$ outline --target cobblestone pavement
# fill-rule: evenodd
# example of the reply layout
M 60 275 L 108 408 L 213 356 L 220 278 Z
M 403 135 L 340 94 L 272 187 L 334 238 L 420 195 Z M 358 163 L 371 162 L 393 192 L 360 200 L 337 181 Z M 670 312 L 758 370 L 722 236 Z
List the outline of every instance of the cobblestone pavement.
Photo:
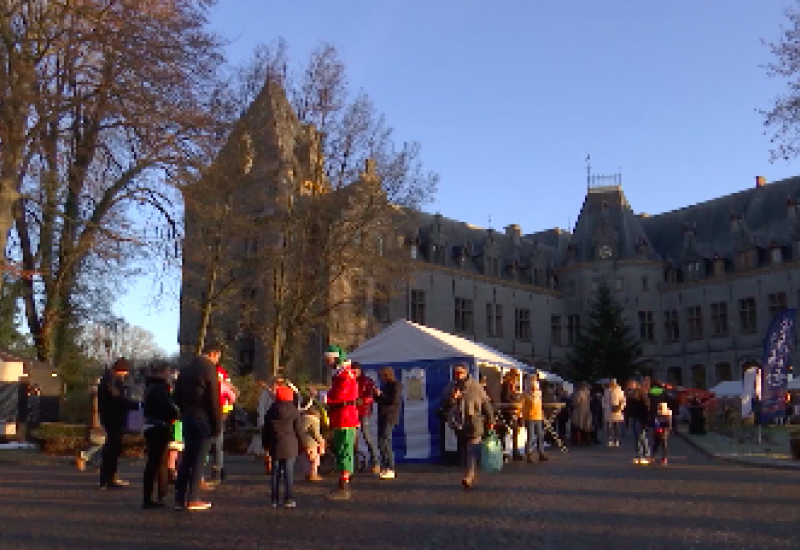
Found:
M 0 548 L 60 548 L 87 549 L 168 548 L 281 549 L 444 548 L 629 549 L 772 548 L 800 548 L 798 484 L 800 473 L 743 467 L 709 459 L 675 437 L 669 466 L 636 466 L 631 463 L 632 442 L 626 441 L 621 448 L 579 448 L 567 455 L 551 453 L 553 460 L 545 464 L 512 463 L 499 474 L 483 476 L 475 490 L 463 492 L 458 469 L 439 466 L 401 466 L 397 480 L 382 482 L 366 474 L 354 479 L 354 499 L 349 502 L 331 502 L 321 497 L 333 487 L 333 480 L 312 487 L 301 481 L 297 486 L 297 510 L 269 509 L 267 480 L 256 462 L 232 463 L 228 482 L 209 496 L 215 507 L 205 512 L 176 512 L 172 510 L 140 510 L 139 469 L 126 464 L 122 473 L 134 483 L 128 489 L 108 493 L 96 489 L 97 476 L 62 465 L 44 466 L 0 465 Z

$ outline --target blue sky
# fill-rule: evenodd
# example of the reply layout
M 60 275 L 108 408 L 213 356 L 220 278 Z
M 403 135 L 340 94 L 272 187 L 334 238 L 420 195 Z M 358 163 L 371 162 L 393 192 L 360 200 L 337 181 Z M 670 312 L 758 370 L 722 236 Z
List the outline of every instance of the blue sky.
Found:
M 286 38 L 293 58 L 302 60 L 323 40 L 335 45 L 348 65 L 351 85 L 365 90 L 396 130 L 397 140 L 419 140 L 427 166 L 442 176 L 436 200 L 425 209 L 480 226 L 499 228 L 518 222 L 525 233 L 574 225 L 586 191 L 585 155 L 590 154 L 594 173 L 622 173 L 623 188 L 635 212 L 656 214 L 751 187 L 758 174 L 772 181 L 798 174 L 798 162 L 770 162 L 770 144 L 758 112 L 785 90 L 783 82 L 767 77 L 763 66 L 771 57 L 761 40 L 777 40 L 789 0 L 671 0 L 662 3 L 637 0 L 477 0 L 283 1 L 221 0 L 211 13 L 212 27 L 230 41 L 227 51 L 233 63 L 246 59 L 256 44 Z M 178 318 L 177 298 L 152 305 L 151 281 L 145 278 L 117 303 L 116 310 L 132 323 L 150 328 L 163 349 L 175 352 Z

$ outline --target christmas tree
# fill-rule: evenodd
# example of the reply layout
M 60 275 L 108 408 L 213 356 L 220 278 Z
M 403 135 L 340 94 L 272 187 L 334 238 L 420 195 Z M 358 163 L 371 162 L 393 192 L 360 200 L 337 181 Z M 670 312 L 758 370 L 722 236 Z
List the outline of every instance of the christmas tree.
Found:
M 613 378 L 621 382 L 631 377 L 639 371 L 646 370 L 646 363 L 642 358 L 642 347 L 625 321 L 622 308 L 613 297 L 607 285 L 601 285 L 598 289 L 596 297 L 591 309 L 587 329 L 578 336 L 569 356 L 573 380 L 593 382 L 605 378 Z

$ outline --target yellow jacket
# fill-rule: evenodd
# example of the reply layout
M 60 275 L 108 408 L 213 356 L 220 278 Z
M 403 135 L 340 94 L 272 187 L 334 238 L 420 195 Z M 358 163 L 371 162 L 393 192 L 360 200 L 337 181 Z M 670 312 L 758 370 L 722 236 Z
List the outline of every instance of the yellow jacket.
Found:
M 537 390 L 524 393 L 524 397 L 522 411 L 522 418 L 527 421 L 539 421 L 543 420 L 542 394 L 541 390 Z

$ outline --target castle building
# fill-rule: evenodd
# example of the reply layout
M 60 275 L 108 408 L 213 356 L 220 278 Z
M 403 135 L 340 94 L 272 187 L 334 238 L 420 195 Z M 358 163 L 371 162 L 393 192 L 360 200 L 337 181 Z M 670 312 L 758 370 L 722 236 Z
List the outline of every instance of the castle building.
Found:
M 598 286 L 605 283 L 612 290 L 652 367 L 655 378 L 690 387 L 708 388 L 721 381 L 739 379 L 747 368 L 761 363 L 764 336 L 775 313 L 800 304 L 800 177 L 767 184 L 760 177 L 753 188 L 659 215 L 635 214 L 625 197 L 619 176 L 593 177 L 572 234 L 557 229 L 524 235 L 518 225 L 510 225 L 501 233 L 436 216 L 426 216 L 415 235 L 410 254 L 425 266 L 409 286 L 405 310 L 394 315 L 478 340 L 539 367 L 566 374 L 568 351 L 585 325 Z
M 543 369 L 567 375 L 568 350 L 582 332 L 598 286 L 605 283 L 612 290 L 658 379 L 690 387 L 709 388 L 721 381 L 739 379 L 747 368 L 761 363 L 764 337 L 776 312 L 800 306 L 800 176 L 768 184 L 761 178 L 749 189 L 658 215 L 636 214 L 626 199 L 620 176 L 590 176 L 583 204 L 572 233 L 557 228 L 523 235 L 520 225 L 510 225 L 501 232 L 426 213 L 415 213 L 413 230 L 402 236 L 414 271 L 404 290 L 387 302 L 367 298 L 361 313 L 369 320 L 353 332 L 334 319 L 313 345 L 321 349 L 329 340 L 352 348 L 401 317 L 478 341 Z M 294 142 L 292 159 L 275 160 L 296 166 L 318 161 L 316 150 L 314 132 L 293 120 L 281 89 L 266 87 L 262 99 L 271 107 L 262 110 L 258 124 L 265 143 Z M 239 351 L 242 370 L 258 369 L 268 352 L 250 337 Z M 182 300 L 179 342 L 185 352 L 191 349 L 196 313 L 184 307 Z M 182 298 L 194 292 L 185 268 Z M 276 138 L 275 131 L 291 135 Z

